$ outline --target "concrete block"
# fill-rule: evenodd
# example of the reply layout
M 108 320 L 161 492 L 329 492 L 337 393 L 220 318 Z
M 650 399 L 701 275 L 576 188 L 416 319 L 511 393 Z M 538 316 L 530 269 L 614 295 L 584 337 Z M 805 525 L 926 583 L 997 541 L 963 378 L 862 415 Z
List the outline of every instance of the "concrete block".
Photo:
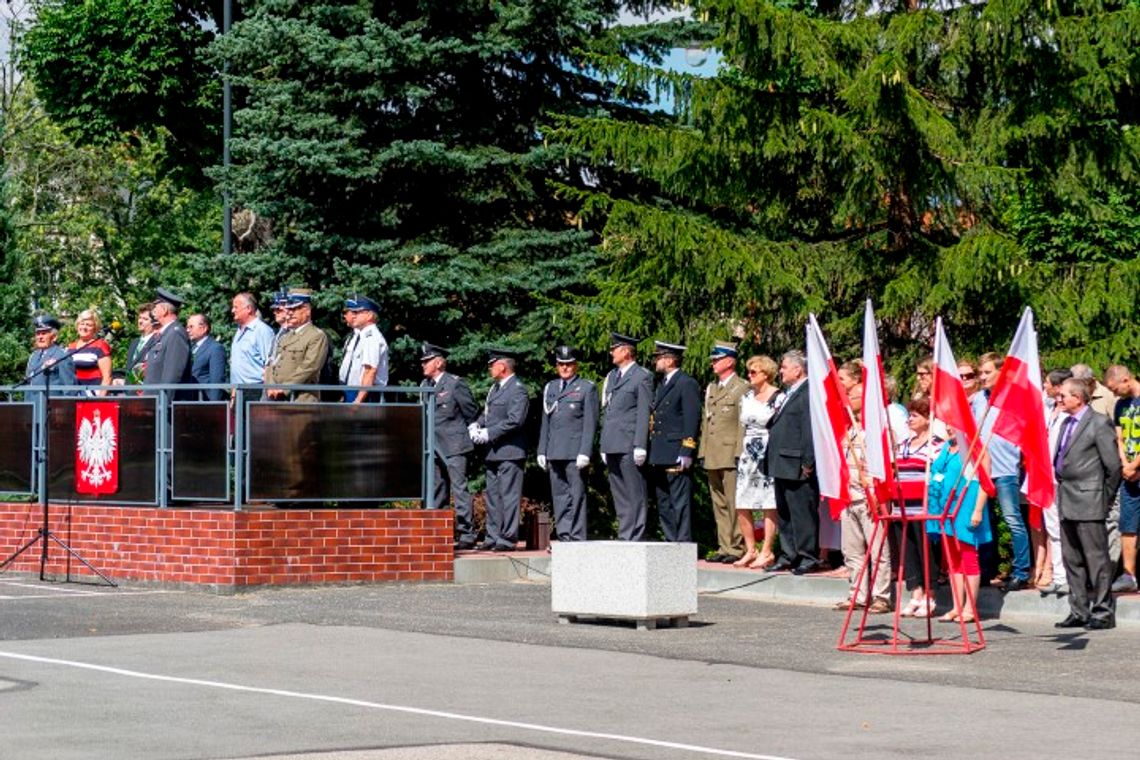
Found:
M 551 588 L 552 610 L 555 614 L 639 619 L 688 616 L 697 613 L 697 545 L 692 544 L 608 541 L 558 542 L 552 546 L 551 567 Z

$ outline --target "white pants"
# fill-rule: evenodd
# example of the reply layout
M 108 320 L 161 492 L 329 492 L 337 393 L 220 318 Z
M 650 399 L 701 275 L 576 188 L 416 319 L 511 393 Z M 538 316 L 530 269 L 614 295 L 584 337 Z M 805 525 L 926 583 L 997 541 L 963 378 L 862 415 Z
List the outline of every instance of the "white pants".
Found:
M 1067 577 L 1062 558 L 1059 510 L 1055 504 L 1050 507 L 1042 510 L 1043 518 L 1049 544 L 1052 569 L 1052 580 L 1054 584 L 1067 584 Z

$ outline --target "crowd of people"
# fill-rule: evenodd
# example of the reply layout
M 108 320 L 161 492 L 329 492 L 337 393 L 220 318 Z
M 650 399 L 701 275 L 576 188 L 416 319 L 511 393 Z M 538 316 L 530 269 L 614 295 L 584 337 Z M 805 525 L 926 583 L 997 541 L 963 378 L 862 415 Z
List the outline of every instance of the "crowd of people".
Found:
M 597 456 L 608 478 L 620 540 L 645 540 L 651 499 L 665 541 L 691 542 L 693 471 L 705 470 L 718 543 L 709 560 L 755 571 L 836 574 L 850 579 L 850 596 L 836 606 L 885 613 L 898 604 L 902 616 L 925 617 L 937 614 L 932 590 L 943 577 L 953 584 L 955 604 L 940 619 L 969 622 L 977 612 L 967 606 L 983 582 L 1069 597 L 1073 614 L 1059 625 L 1109 627 L 1114 624 L 1113 593 L 1137 591 L 1137 535 L 1140 530 L 1140 382 L 1123 365 L 1108 366 L 1101 383 L 1086 364 L 1050 371 L 1043 379 L 1043 400 L 1056 480 L 1056 504 L 1032 506 L 1022 495 L 1024 460 L 1016 444 L 993 432 L 988 400 L 1005 358 L 996 352 L 958 361 L 957 374 L 984 439 L 993 494 L 988 496 L 958 443 L 958 436 L 931 413 L 932 359 L 919 361 L 905 403 L 893 378 L 884 378 L 898 487 L 889 509 L 947 518 L 892 522 L 890 530 L 876 530 L 878 507 L 872 508 L 857 424 L 846 442 L 851 500 L 840 505 L 819 497 L 805 354 L 793 349 L 779 359 L 752 355 L 739 375 L 737 345 L 717 341 L 708 358 L 712 381 L 704 387 L 680 368 L 686 346 L 656 341 L 651 371 L 637 363 L 635 337 L 611 334 L 611 367 L 600 388 L 579 374 L 579 353 L 565 345 L 554 351 L 555 378 L 544 384 L 536 463 L 549 475 L 557 540 L 586 541 L 587 488 L 584 473 Z M 489 351 L 488 370 L 493 383 L 484 404 L 477 403 L 466 381 L 447 371 L 448 349 L 425 341 L 420 356 L 424 385 L 434 386 L 436 474 L 431 506 L 442 508 L 454 501 L 457 550 L 513 551 L 517 543 L 523 474 L 528 453 L 528 391 L 515 374 L 519 355 L 501 348 Z M 230 309 L 237 327 L 229 352 L 229 385 L 289 385 L 264 391 L 268 400 L 316 401 L 320 395 L 296 386 L 336 383 L 346 385 L 345 402 L 375 402 L 388 381 L 388 346 L 376 323 L 380 306 L 366 296 L 347 299 L 342 313 L 350 332 L 338 373 L 329 366 L 330 338 L 312 323 L 312 291 L 295 287 L 273 297 L 274 328 L 264 322 L 250 293 L 234 295 Z M 76 317 L 77 339 L 65 348 L 56 344 L 61 323 L 49 314 L 35 317 L 35 348 L 26 366 L 30 383 L 91 387 L 92 394 L 106 394 L 114 384 L 203 384 L 203 389 L 179 391 L 215 401 L 226 396 L 226 350 L 212 337 L 209 317 L 194 313 L 181 325 L 182 298 L 161 288 L 137 313 L 139 336 L 128 346 L 126 367 L 115 372 L 97 313 L 85 311 Z M 478 451 L 486 474 L 484 537 L 478 537 L 467 476 Z M 864 370 L 858 360 L 840 365 L 837 375 L 858 420 Z M 1009 573 L 999 579 L 995 519 L 1007 525 L 1012 549 Z M 891 594 L 892 560 L 905 555 L 898 594 Z M 859 572 L 869 547 L 876 572 Z

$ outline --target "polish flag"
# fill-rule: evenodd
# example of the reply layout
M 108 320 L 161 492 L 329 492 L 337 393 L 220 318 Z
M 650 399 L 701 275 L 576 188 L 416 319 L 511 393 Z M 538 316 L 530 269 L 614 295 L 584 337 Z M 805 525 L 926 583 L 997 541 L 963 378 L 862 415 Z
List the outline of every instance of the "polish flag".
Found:
M 865 466 L 868 476 L 873 480 L 876 495 L 880 504 L 888 502 L 894 494 L 895 488 L 893 472 L 894 452 L 889 432 L 890 426 L 887 410 L 888 399 L 885 388 L 885 380 L 877 336 L 875 320 L 871 300 L 867 299 L 864 322 L 862 383 L 863 389 L 861 418 L 866 449 Z
M 1007 356 L 990 395 L 990 406 L 997 415 L 993 425 L 993 432 L 1021 448 L 1026 467 L 1027 495 L 1030 502 L 1040 508 L 1048 508 L 1054 501 L 1054 484 L 1043 398 L 1042 382 L 1037 340 L 1031 308 L 1026 307 Z
M 934 371 L 931 398 L 931 416 L 942 421 L 956 432 L 960 453 L 970 452 L 970 459 L 973 464 L 975 473 L 983 490 L 992 497 L 997 493 L 984 462 L 984 454 L 981 440 L 971 446 L 978 436 L 978 430 L 957 368 L 957 364 L 944 331 L 940 316 L 936 321 L 936 334 L 934 350 Z
M 847 396 L 840 382 L 835 365 L 813 313 L 806 328 L 809 404 L 816 470 L 821 496 L 827 499 L 832 516 L 837 518 L 850 502 L 850 474 L 845 454 L 851 420 Z

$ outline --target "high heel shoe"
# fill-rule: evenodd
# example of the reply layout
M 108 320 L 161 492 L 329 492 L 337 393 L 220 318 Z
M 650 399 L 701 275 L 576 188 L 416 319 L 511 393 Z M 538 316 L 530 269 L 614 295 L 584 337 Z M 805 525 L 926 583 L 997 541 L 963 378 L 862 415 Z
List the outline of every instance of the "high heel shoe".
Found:
M 756 559 L 758 555 L 756 551 L 752 550 L 741 557 L 732 563 L 733 567 L 743 568 L 748 566 Z

